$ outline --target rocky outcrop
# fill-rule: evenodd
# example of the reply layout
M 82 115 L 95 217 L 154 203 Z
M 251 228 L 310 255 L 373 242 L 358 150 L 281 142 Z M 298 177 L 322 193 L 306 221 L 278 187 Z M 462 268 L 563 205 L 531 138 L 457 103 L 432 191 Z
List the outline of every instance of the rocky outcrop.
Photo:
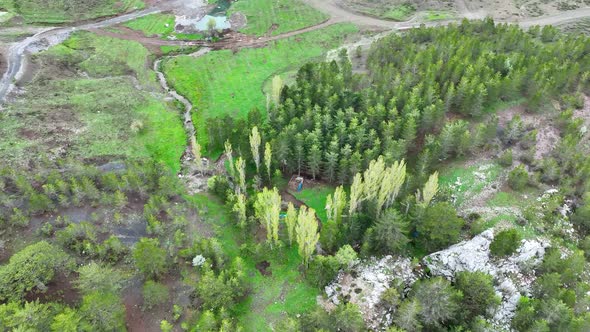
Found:
M 489 248 L 494 236 L 493 230 L 488 230 L 468 241 L 463 241 L 444 250 L 432 254 L 424 258 L 425 265 L 429 268 L 432 275 L 439 276 L 452 280 L 457 272 L 466 271 L 474 272 L 479 271 L 485 272 L 493 276 L 496 291 L 503 301 L 496 310 L 493 317 L 490 321 L 494 327 L 500 330 L 509 330 L 511 320 L 514 315 L 518 301 L 521 295 L 530 295 L 531 286 L 535 279 L 534 268 L 540 264 L 546 249 L 549 245 L 548 241 L 542 240 L 523 240 L 519 249 L 512 256 L 505 258 L 497 258 L 491 257 Z
M 371 259 L 358 264 L 352 268 L 349 273 L 342 271 L 332 283 L 325 288 L 327 298 L 321 300 L 324 307 L 329 309 L 343 301 L 357 304 L 369 328 L 377 330 L 381 327 L 390 325 L 392 322 L 391 312 L 385 307 L 381 305 L 381 296 L 386 289 L 390 288 L 393 284 L 402 286 L 407 289 L 419 278 L 419 274 L 413 268 L 412 262 L 407 258 L 403 258 L 388 256 L 381 259 Z

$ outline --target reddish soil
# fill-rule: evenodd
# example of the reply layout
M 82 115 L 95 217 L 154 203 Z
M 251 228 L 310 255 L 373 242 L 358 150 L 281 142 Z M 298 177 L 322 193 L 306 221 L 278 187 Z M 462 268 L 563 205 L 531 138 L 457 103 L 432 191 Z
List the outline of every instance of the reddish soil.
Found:
M 74 287 L 71 282 L 71 281 L 76 279 L 77 276 L 72 274 L 68 276 L 59 273 L 54 279 L 55 281 L 47 285 L 47 291 L 42 293 L 38 292 L 31 292 L 25 296 L 26 301 L 33 301 L 38 299 L 39 301 L 44 303 L 51 302 L 57 302 L 66 304 L 72 306 L 74 306 L 78 304 L 81 298 L 80 293 Z
M 264 276 L 271 276 L 272 274 L 273 273 L 269 270 L 270 266 L 270 263 L 267 261 L 263 261 L 256 264 L 256 267 L 260 273 Z

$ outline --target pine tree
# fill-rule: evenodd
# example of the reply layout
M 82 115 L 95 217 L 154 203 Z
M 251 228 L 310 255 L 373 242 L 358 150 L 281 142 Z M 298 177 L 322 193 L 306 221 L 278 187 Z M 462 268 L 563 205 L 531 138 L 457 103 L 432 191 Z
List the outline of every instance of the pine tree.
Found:
M 318 223 L 315 216 L 315 210 L 309 209 L 305 206 L 300 207 L 296 229 L 296 235 L 298 246 L 298 251 L 303 260 L 303 265 L 308 266 L 311 256 L 315 250 L 316 245 L 319 239 L 318 227 Z
M 314 180 L 316 179 L 316 175 L 319 174 L 322 157 L 321 156 L 321 151 L 317 144 L 313 144 L 309 152 L 308 160 L 309 168 L 312 174 L 312 176 Z

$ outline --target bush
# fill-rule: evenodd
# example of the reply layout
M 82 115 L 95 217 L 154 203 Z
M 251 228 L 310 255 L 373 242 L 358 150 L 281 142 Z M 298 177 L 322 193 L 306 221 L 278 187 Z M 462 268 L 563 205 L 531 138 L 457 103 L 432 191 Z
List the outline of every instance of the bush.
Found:
M 508 183 L 510 187 L 514 190 L 519 191 L 525 188 L 528 183 L 529 179 L 528 173 L 525 169 L 523 165 L 520 165 L 514 169 L 509 173 L 508 178 Z
M 441 202 L 430 206 L 425 210 L 424 215 L 418 222 L 416 229 L 419 235 L 419 240 L 422 246 L 429 251 L 436 251 L 458 241 L 462 228 L 464 224 L 464 220 L 458 217 L 455 208 L 447 202 Z
M 138 268 L 146 277 L 157 277 L 166 271 L 166 253 L 164 249 L 160 248 L 158 239 L 141 238 L 140 242 L 137 243 L 133 251 L 133 257 Z
M 8 299 L 19 300 L 28 292 L 34 290 L 45 290 L 46 284 L 53 280 L 55 274 L 59 271 L 68 272 L 73 266 L 73 262 L 67 254 L 59 248 L 44 241 L 42 241 L 26 247 L 11 257 L 8 264 L 0 267 L 0 302 Z
M 169 292 L 167 287 L 163 284 L 151 280 L 147 280 L 143 287 L 143 297 L 144 301 L 143 304 L 144 308 L 149 309 L 153 307 L 161 304 L 165 302 L 169 299 Z
M 79 277 L 75 284 L 76 286 L 82 293 L 87 294 L 97 291 L 102 292 L 110 292 L 116 294 L 122 288 L 124 279 L 120 272 L 110 267 L 102 266 L 92 261 L 90 264 L 80 267 L 78 271 Z
M 125 308 L 118 295 L 108 292 L 95 291 L 83 297 L 82 305 L 80 311 L 88 322 L 90 326 L 81 330 L 98 331 L 125 331 Z
M 507 229 L 499 232 L 494 238 L 490 246 L 490 251 L 492 255 L 497 256 L 506 256 L 510 255 L 516 251 L 520 245 L 521 237 L 516 229 Z
M 508 167 L 512 166 L 513 162 L 513 154 L 512 149 L 508 149 L 498 158 L 498 163 L 502 166 L 504 167 Z

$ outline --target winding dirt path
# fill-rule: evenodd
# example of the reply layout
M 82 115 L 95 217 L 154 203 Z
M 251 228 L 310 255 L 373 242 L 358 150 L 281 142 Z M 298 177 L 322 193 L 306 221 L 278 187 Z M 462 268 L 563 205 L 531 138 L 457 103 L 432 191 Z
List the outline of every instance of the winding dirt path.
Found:
M 140 38 L 123 34 L 113 34 L 113 37 L 136 40 L 147 46 L 197 46 L 210 47 L 216 49 L 236 49 L 248 47 L 261 47 L 272 41 L 278 40 L 321 29 L 337 23 L 350 22 L 358 25 L 393 31 L 409 29 L 420 26 L 419 22 L 395 22 L 362 15 L 348 10 L 340 6 L 338 0 L 302 0 L 313 7 L 329 15 L 330 19 L 320 24 L 302 29 L 274 36 L 256 38 L 240 35 L 214 43 L 209 43 L 205 41 L 168 41 L 155 38 Z M 99 29 L 119 24 L 150 14 L 161 12 L 163 7 L 153 7 L 148 9 L 92 23 L 87 23 L 76 26 L 61 28 L 49 28 L 10 47 L 7 58 L 7 70 L 0 82 L 0 105 L 5 102 L 7 96 L 14 86 L 14 82 L 18 80 L 26 60 L 26 54 L 32 46 L 38 51 L 45 49 L 62 41 L 72 32 L 78 30 L 89 30 L 108 35 L 112 33 Z M 539 18 L 505 22 L 518 24 L 523 27 L 529 27 L 535 25 L 553 25 L 583 18 L 590 17 L 590 8 L 582 8 L 576 10 Z M 458 2 L 463 4 L 461 14 L 467 18 L 473 16 L 463 0 Z M 456 20 L 423 23 L 428 26 L 445 25 Z M 166 4 L 157 3 L 162 6 Z M 475 15 L 478 19 L 480 15 Z
M 103 28 L 123 23 L 141 17 L 151 14 L 160 12 L 159 8 L 152 8 L 135 12 L 96 22 L 61 28 L 48 28 L 11 46 L 8 51 L 7 60 L 7 70 L 0 81 L 0 106 L 6 99 L 6 97 L 14 87 L 14 81 L 17 80 L 22 72 L 26 58 L 27 52 L 34 48 L 33 52 L 46 49 L 65 40 L 69 34 L 77 30 L 86 30 Z

